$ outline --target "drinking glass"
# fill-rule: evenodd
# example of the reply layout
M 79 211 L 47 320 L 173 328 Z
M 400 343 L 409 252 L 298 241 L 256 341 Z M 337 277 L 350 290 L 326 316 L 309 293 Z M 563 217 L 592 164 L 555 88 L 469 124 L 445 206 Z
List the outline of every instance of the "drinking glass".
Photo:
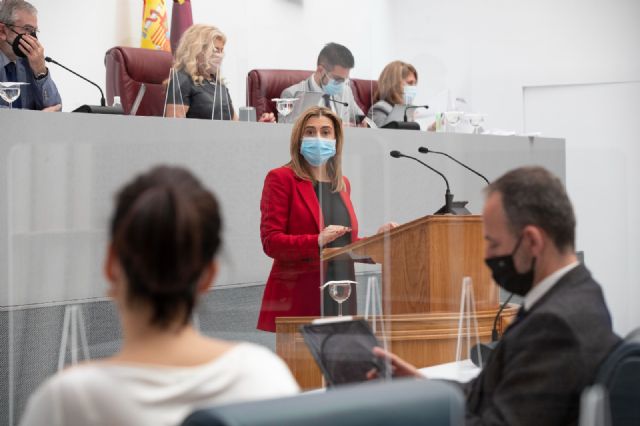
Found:
M 469 124 L 473 127 L 473 134 L 478 134 L 479 130 L 479 128 L 484 122 L 485 116 L 482 114 L 466 114 L 466 118 L 469 120 Z
M 448 111 L 444 112 L 445 118 L 447 124 L 454 128 L 454 132 L 455 132 L 455 128 L 459 125 L 464 115 L 464 112 L 456 110 L 451 110 L 453 111 Z
M 291 113 L 293 109 L 294 103 L 298 98 L 275 98 L 271 100 L 276 103 L 276 107 L 278 112 L 281 116 L 285 117 Z
M 0 96 L 5 102 L 9 103 L 10 109 L 12 109 L 12 105 L 14 101 L 18 99 L 21 93 L 21 86 L 27 83 L 8 82 L 4 82 L 0 84 Z
M 343 316 L 342 309 L 342 304 L 350 297 L 351 293 L 351 287 L 352 281 L 329 281 L 329 293 L 331 297 L 334 301 L 338 303 L 338 315 L 339 317 Z

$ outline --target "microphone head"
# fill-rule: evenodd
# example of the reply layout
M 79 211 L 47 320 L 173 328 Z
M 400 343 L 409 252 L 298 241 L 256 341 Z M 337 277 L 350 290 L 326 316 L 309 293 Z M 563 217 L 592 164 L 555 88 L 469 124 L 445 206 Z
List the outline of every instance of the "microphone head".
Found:
M 419 147 L 418 150 L 420 153 L 426 154 L 430 152 L 428 148 L 426 147 Z
M 397 150 L 390 151 L 390 156 L 394 158 L 400 158 L 402 156 L 401 152 Z
M 52 59 L 49 57 L 47 56 L 44 58 L 46 62 L 52 62 Z

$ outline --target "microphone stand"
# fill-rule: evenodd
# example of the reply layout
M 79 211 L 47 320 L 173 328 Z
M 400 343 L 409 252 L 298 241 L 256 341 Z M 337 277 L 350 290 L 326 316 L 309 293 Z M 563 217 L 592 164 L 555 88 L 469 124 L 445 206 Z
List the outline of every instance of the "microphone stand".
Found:
M 99 89 L 101 96 L 101 106 L 105 107 L 106 103 L 104 95 L 104 94 L 100 86 L 83 76 L 63 65 L 51 58 L 47 56 L 44 61 L 55 64 L 71 73 L 93 85 Z

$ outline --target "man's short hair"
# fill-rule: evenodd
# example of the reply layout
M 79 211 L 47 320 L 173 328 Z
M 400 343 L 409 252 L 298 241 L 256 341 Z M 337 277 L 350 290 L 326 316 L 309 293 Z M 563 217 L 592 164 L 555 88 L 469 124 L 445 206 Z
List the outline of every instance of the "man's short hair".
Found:
M 534 225 L 544 230 L 559 250 L 571 249 L 575 248 L 575 231 L 576 221 L 572 205 L 561 181 L 547 170 L 541 167 L 521 167 L 508 172 L 490 184 L 487 189 L 487 195 L 496 192 L 501 193 L 503 206 L 512 232 L 517 236 L 526 225 Z
M 25 11 L 32 15 L 37 15 L 37 9 L 30 3 L 26 1 L 22 0 L 5 0 L 0 3 L 0 23 L 8 25 L 14 25 L 16 18 L 16 13 L 21 10 Z
M 349 69 L 354 68 L 355 61 L 353 56 L 349 49 L 342 45 L 335 43 L 329 43 L 320 51 L 317 62 L 317 65 L 321 65 L 326 67 L 330 70 L 337 65 Z

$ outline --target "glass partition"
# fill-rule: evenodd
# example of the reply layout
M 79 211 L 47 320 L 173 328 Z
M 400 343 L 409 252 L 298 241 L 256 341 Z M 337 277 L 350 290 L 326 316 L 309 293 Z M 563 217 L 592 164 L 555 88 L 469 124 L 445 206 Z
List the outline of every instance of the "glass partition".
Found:
M 503 41 L 513 35 L 510 27 L 485 33 L 494 16 L 483 10 L 475 21 L 461 20 L 454 6 L 416 1 L 243 1 L 223 7 L 205 2 L 193 3 L 194 20 L 217 28 L 227 41 L 211 50 L 204 83 L 174 62 L 158 98 L 165 118 L 43 113 L 0 109 L 0 274 L 0 316 L 4 378 L 0 382 L 0 413 L 5 424 L 19 424 L 30 395 L 51 376 L 73 364 L 109 358 L 123 347 L 121 314 L 110 296 L 104 269 L 115 193 L 135 176 L 161 163 L 181 166 L 192 172 L 219 200 L 223 220 L 222 243 L 214 285 L 201 296 L 189 322 L 206 337 L 259 344 L 281 356 L 303 392 L 328 385 L 299 328 L 320 318 L 329 322 L 339 316 L 366 320 L 379 345 L 415 365 L 428 377 L 469 381 L 489 353 L 472 349 L 498 338 L 515 318 L 523 299 L 500 290 L 484 262 L 487 248 L 482 215 L 486 183 L 521 165 L 542 165 L 566 183 L 577 217 L 577 249 L 602 285 L 617 334 L 624 335 L 639 325 L 637 299 L 638 266 L 630 260 L 638 255 L 638 178 L 632 160 L 639 156 L 635 136 L 638 84 L 555 87 L 561 76 L 547 76 L 548 86 L 529 85 L 542 78 L 527 66 L 533 46 L 522 46 L 523 55 L 505 63 L 503 50 L 521 50 Z M 330 41 L 345 46 L 353 56 L 353 67 L 318 60 L 319 53 Z M 329 108 L 338 119 L 325 134 L 322 122 L 298 127 L 309 108 Z M 589 109 L 605 98 L 602 109 Z M 88 22 L 84 34 L 96 30 Z

